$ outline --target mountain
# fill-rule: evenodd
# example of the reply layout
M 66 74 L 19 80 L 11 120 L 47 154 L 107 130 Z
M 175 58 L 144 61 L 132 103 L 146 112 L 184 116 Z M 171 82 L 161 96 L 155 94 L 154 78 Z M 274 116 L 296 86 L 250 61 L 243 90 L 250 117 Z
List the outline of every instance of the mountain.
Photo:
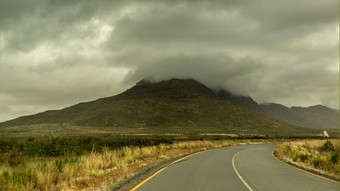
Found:
M 336 111 L 330 108 L 320 105 L 314 105 L 316 106 L 304 107 L 292 107 L 291 110 L 297 114 L 300 117 L 311 123 L 310 127 L 312 128 L 327 129 L 339 129 L 339 113 Z
M 297 127 L 281 121 L 268 118 L 262 115 L 241 107 L 226 100 L 233 98 L 225 91 L 221 91 L 217 93 L 204 85 L 194 80 L 187 80 L 174 79 L 155 83 L 144 81 L 138 82 L 135 86 L 120 94 L 115 96 L 103 98 L 93 101 L 79 104 L 59 110 L 47 111 L 33 115 L 20 117 L 6 122 L 0 123 L 0 132 L 27 132 L 35 130 L 40 131 L 52 130 L 56 132 L 81 131 L 85 129 L 90 131 L 97 130 L 103 132 L 115 132 L 126 133 L 130 132 L 139 133 L 155 133 L 160 132 L 164 133 L 193 132 L 253 133 L 278 134 L 294 134 L 304 132 L 310 132 L 308 129 Z M 241 105 L 243 97 L 234 97 L 233 100 Z M 246 100 L 252 102 L 250 97 Z M 253 105 L 257 107 L 255 103 Z
M 339 129 L 339 114 L 334 110 L 324 106 L 320 105 L 308 107 L 293 107 L 289 108 L 283 105 L 278 104 L 274 103 L 265 103 L 260 106 L 267 112 L 267 116 L 293 124 L 298 126 L 317 129 Z
M 276 119 L 278 119 L 295 125 L 305 127 L 311 127 L 313 124 L 309 121 L 300 116 L 295 112 L 292 109 L 280 104 L 274 103 L 265 103 L 260 106 L 267 112 L 268 116 L 270 116 Z
M 247 96 L 234 95 L 226 90 L 222 90 L 218 92 L 218 97 L 223 100 L 228 101 L 235 105 L 268 117 L 289 123 L 298 126 L 309 128 L 325 130 L 328 129 L 339 129 L 339 110 L 332 109 L 325 106 L 320 105 L 308 107 L 294 107 L 290 108 L 280 104 L 274 103 L 267 103 L 259 104 L 252 99 L 251 97 Z
M 218 97 L 223 100 L 228 101 L 237 106 L 239 106 L 245 109 L 256 112 L 260 114 L 267 115 L 269 115 L 269 113 L 262 107 L 250 97 L 248 96 L 235 95 L 225 90 L 222 90 L 218 91 Z

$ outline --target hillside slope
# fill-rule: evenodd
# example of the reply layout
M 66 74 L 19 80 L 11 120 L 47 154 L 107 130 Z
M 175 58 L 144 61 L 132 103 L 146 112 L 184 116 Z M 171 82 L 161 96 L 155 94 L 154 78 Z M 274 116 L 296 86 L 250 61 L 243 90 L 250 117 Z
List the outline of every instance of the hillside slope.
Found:
M 261 107 L 266 110 L 268 116 L 272 117 L 276 119 L 284 121 L 288 123 L 303 127 L 307 127 L 310 128 L 323 130 L 330 129 L 339 129 L 339 114 L 334 110 L 324 106 L 319 105 L 315 106 L 307 107 L 295 107 L 289 108 L 285 106 L 279 104 L 273 103 L 268 103 L 264 104 L 261 104 Z
M 264 103 L 266 104 L 261 104 L 261 107 L 266 110 L 269 115 L 277 119 L 293 124 L 300 126 L 306 127 L 310 127 L 312 124 L 312 123 L 306 120 L 302 117 L 301 117 L 296 113 L 289 108 L 283 105 L 274 103 Z
M 269 103 L 259 104 L 252 99 L 251 97 L 234 95 L 224 90 L 223 90 L 218 93 L 219 98 L 223 100 L 228 101 L 235 105 L 254 112 L 264 115 L 268 117 L 289 123 L 294 125 L 303 127 L 323 130 L 330 129 L 339 129 L 339 111 L 320 105 L 308 107 L 294 107 L 290 108 L 280 104 L 274 103 Z
M 327 107 L 320 105 L 315 105 L 317 106 L 303 107 L 292 107 L 291 110 L 296 113 L 300 117 L 311 123 L 310 127 L 320 129 L 339 129 L 339 113 L 336 111 Z
M 229 133 L 231 132 L 248 133 L 295 133 L 309 130 L 298 127 L 276 120 L 268 118 L 262 115 L 242 108 L 220 98 L 221 96 L 205 86 L 198 82 L 193 80 L 187 80 L 171 79 L 173 80 L 164 81 L 157 83 L 149 83 L 145 81 L 140 82 L 130 89 L 116 96 L 99 99 L 91 102 L 82 103 L 60 110 L 47 111 L 39 114 L 21 117 L 0 124 L 0 131 L 8 131 L 14 128 L 19 132 L 22 125 L 27 131 L 27 126 L 32 127 L 44 124 L 54 125 L 53 128 L 75 126 L 79 127 L 104 128 L 108 130 L 122 127 L 122 131 L 130 129 L 139 130 L 134 132 L 221 132 Z

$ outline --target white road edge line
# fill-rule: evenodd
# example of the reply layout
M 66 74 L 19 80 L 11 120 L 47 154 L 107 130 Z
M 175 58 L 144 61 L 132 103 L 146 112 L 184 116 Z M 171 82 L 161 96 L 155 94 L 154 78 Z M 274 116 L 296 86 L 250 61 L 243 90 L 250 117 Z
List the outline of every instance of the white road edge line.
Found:
M 239 152 L 234 155 L 232 159 L 232 163 L 234 170 L 240 179 L 243 183 L 248 189 L 249 191 L 253 191 L 253 190 L 246 182 L 242 177 L 238 171 L 235 166 L 235 162 L 233 161 L 235 161 L 235 157 L 240 153 L 244 151 L 245 150 L 243 150 Z

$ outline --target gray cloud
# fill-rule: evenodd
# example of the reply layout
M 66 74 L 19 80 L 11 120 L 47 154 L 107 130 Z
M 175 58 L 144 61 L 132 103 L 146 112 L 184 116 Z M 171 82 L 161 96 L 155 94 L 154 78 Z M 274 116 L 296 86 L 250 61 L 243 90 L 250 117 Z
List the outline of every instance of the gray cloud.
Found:
M 261 0 L 230 1 L 214 0 L 183 1 L 177 0 L 116 1 L 50 0 L 1 0 L 0 5 L 0 121 L 49 109 L 57 109 L 77 103 L 119 93 L 143 78 L 151 78 L 155 80 L 163 80 L 173 78 L 194 78 L 213 88 L 226 88 L 236 93 L 251 96 L 260 102 L 279 102 L 289 106 L 323 104 L 338 109 L 339 97 L 339 69 L 338 65 L 339 39 L 339 2 L 332 0 L 283 0 L 279 1 Z
M 150 80 L 155 81 L 165 80 L 173 78 L 192 78 L 204 83 L 214 89 L 227 89 L 231 90 L 235 93 L 246 95 L 253 86 L 258 74 L 265 69 L 264 65 L 255 60 L 247 58 L 236 60 L 221 53 L 205 54 L 197 53 L 199 54 L 186 54 L 174 55 L 167 57 L 165 57 L 150 64 L 146 64 L 129 73 L 126 77 L 127 80 L 131 80 L 133 82 L 146 77 Z M 242 88 L 238 87 L 240 83 L 245 85 Z

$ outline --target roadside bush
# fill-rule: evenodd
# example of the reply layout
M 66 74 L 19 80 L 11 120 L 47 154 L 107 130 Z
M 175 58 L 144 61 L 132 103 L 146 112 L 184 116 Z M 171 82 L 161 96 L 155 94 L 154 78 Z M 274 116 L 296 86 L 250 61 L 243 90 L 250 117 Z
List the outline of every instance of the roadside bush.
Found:
M 310 155 L 306 153 L 303 153 L 302 155 L 301 153 L 299 157 L 302 162 L 308 161 L 310 157 Z
M 321 166 L 322 166 L 323 160 L 319 157 L 317 157 L 312 160 L 313 165 L 317 168 Z
M 339 153 L 338 152 L 334 152 L 334 154 L 333 152 L 330 158 L 330 161 L 335 164 L 338 164 L 339 162 Z
M 46 156 L 51 157 L 62 156 L 66 153 L 64 152 L 73 153 L 77 153 L 77 143 L 73 140 L 69 138 L 50 137 L 46 137 L 43 139 L 36 139 L 32 137 L 20 141 L 16 144 L 15 149 L 20 151 L 24 153 L 23 154 L 31 156 Z
M 290 146 L 288 147 L 284 147 L 283 150 L 283 154 L 286 155 L 290 156 L 292 152 L 292 148 Z
M 320 150 L 325 152 L 334 151 L 335 149 L 335 147 L 333 143 L 328 140 L 324 143 L 324 144 L 320 149 Z

